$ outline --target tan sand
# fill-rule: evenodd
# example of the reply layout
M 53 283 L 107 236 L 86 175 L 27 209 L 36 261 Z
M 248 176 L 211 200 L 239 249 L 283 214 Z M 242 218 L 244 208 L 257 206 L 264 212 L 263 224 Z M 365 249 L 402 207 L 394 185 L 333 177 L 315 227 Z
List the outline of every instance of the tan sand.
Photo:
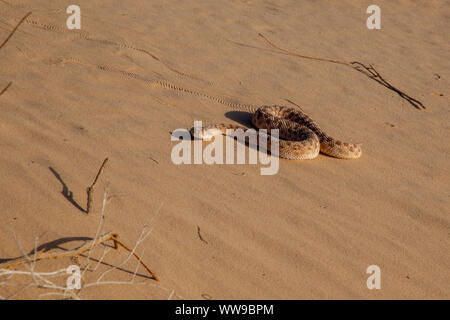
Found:
M 100 285 L 82 290 L 82 299 L 156 299 L 177 298 L 200 299 L 351 299 L 450 298 L 449 140 L 450 72 L 449 51 L 450 9 L 447 1 L 376 1 L 381 8 L 382 30 L 367 30 L 366 1 L 338 1 L 77 1 L 82 13 L 82 31 L 66 29 L 66 1 L 0 0 L 0 43 L 28 11 L 32 13 L 0 51 L 0 90 L 13 83 L 0 97 L 0 260 L 21 256 L 10 226 L 18 233 L 24 251 L 32 251 L 36 236 L 40 245 L 65 237 L 93 237 L 97 229 L 105 186 L 111 198 L 106 207 L 105 230 L 118 232 L 125 243 L 132 245 L 147 222 L 153 231 L 140 248 L 144 260 L 160 278 L 159 283 L 138 276 L 134 285 Z M 321 155 L 313 161 L 281 161 L 278 175 L 260 176 L 260 165 L 173 165 L 170 155 L 175 142 L 170 141 L 170 131 L 192 127 L 194 119 L 210 123 L 236 123 L 245 118 L 240 110 L 220 103 L 215 98 L 250 105 L 297 103 L 332 136 L 348 142 L 363 142 L 363 158 L 349 162 Z M 278 52 L 258 36 L 259 31 L 284 48 L 310 56 L 373 64 L 387 81 L 425 104 L 427 110 L 418 110 L 399 95 L 351 68 L 326 62 L 303 59 Z M 87 215 L 76 206 L 86 207 L 86 190 L 106 156 L 111 159 L 97 186 L 93 212 Z M 382 290 L 369 290 L 366 285 L 368 265 L 380 266 Z M 37 271 L 51 271 L 76 263 L 70 258 L 38 262 Z M 0 288 L 0 296 L 6 297 L 20 289 L 24 279 L 15 278 Z M 26 289 L 13 298 L 32 299 L 47 291 Z M 131 273 L 118 270 L 109 275 L 107 280 L 128 281 Z M 162 86 L 158 81 L 209 95 L 212 99 Z M 127 253 L 108 254 L 105 263 L 118 263 Z M 61 180 L 73 194 L 73 203 L 63 196 Z M 122 269 L 133 272 L 136 260 L 130 260 Z M 65 248 L 77 247 L 80 241 L 60 245 Z

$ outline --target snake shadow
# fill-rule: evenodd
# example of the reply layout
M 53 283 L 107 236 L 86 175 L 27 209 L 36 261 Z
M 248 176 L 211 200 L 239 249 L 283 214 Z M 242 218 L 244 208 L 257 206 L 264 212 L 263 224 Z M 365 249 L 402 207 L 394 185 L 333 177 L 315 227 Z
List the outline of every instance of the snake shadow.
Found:
M 224 114 L 227 118 L 237 122 L 240 124 L 250 128 L 254 128 L 254 127 L 251 120 L 252 120 L 252 116 L 253 114 L 248 112 L 242 111 L 230 111 Z
M 255 129 L 252 123 L 252 117 L 253 113 L 242 111 L 230 111 L 225 113 L 225 117 L 238 123 L 246 127 L 251 129 Z M 188 140 L 195 140 L 198 139 L 191 136 L 187 134 L 186 130 L 176 130 L 170 133 L 171 135 L 179 139 Z M 258 150 L 257 146 L 250 145 L 243 141 L 237 141 L 237 142 L 245 145 L 253 149 Z M 194 128 L 191 128 L 191 132 L 192 130 Z
M 251 120 L 252 118 L 252 113 L 241 111 L 230 111 L 224 114 L 229 119 L 239 123 L 240 124 L 249 128 L 254 128 L 254 127 Z M 191 136 L 187 137 L 185 130 L 175 130 L 170 132 L 171 135 L 179 139 L 182 137 L 187 140 L 196 140 Z M 193 128 L 190 128 L 189 132 L 191 132 Z M 51 169 L 52 171 L 53 173 L 53 169 Z
M 252 119 L 253 113 L 242 111 L 230 111 L 225 113 L 225 117 L 238 123 L 250 129 L 256 129 L 252 122 Z M 236 142 L 239 143 L 246 145 L 247 147 L 255 150 L 258 151 L 258 146 L 254 146 L 242 141 L 237 140 L 239 141 Z

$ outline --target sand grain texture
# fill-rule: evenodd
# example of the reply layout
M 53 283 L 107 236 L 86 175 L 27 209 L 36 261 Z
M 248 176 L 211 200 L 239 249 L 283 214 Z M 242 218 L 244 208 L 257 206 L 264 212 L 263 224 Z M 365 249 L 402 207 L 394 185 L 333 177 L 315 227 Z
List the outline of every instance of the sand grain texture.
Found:
M 35 236 L 42 244 L 59 238 L 93 236 L 96 230 L 102 189 L 107 185 L 111 199 L 107 206 L 106 230 L 117 232 L 126 243 L 132 243 L 163 202 L 162 209 L 152 222 L 153 230 L 145 245 L 144 260 L 157 275 L 163 288 L 145 284 L 89 288 L 82 297 L 89 299 L 117 298 L 165 299 L 174 291 L 177 297 L 197 299 L 349 299 L 450 298 L 449 141 L 450 54 L 449 37 L 450 7 L 448 1 L 378 1 L 382 11 L 382 30 L 366 29 L 366 4 L 359 1 L 233 1 L 225 3 L 213 1 L 77 1 L 82 11 L 82 30 L 66 29 L 66 1 L 0 0 L 0 42 L 29 10 L 33 12 L 0 51 L 0 90 L 12 83 L 0 98 L 0 260 L 20 255 L 6 219 L 9 215 L 26 251 L 33 249 Z M 192 127 L 194 119 L 210 123 L 239 123 L 245 116 L 235 105 L 289 104 L 285 98 L 295 102 L 330 135 L 343 141 L 364 142 L 363 158 L 351 162 L 321 155 L 313 161 L 281 161 L 278 175 L 261 177 L 259 165 L 174 165 L 171 161 L 170 131 Z M 427 111 L 419 111 L 400 96 L 346 66 L 298 58 L 277 52 L 258 36 L 259 31 L 284 48 L 310 56 L 372 63 L 389 82 L 424 103 Z M 111 159 L 99 182 L 92 213 L 85 215 L 86 191 L 105 156 Z M 365 269 L 375 263 L 382 271 L 382 290 L 367 290 Z M 70 259 L 39 263 L 42 270 L 70 265 Z M 18 298 L 35 298 L 36 291 L 23 291 Z M 14 288 L 0 288 L 0 296 L 7 296 Z M 72 202 L 61 193 L 73 192 Z

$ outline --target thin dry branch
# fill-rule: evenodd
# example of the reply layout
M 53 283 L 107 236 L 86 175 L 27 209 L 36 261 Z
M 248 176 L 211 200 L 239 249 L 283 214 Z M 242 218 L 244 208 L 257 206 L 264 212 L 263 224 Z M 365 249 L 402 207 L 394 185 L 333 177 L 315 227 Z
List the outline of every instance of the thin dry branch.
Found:
M 9 88 L 12 84 L 12 82 L 9 82 L 7 86 L 3 89 L 2 90 L 0 93 L 0 96 L 2 96 Z
M 47 252 L 34 252 L 33 262 L 38 261 L 44 259 L 52 259 L 64 257 L 70 257 L 77 256 L 86 251 L 90 250 L 91 247 L 99 244 L 106 241 L 113 241 L 115 250 L 116 248 L 117 250 L 119 245 L 129 252 L 132 252 L 125 244 L 118 240 L 119 235 L 115 232 L 109 232 L 96 239 L 90 240 L 88 241 L 80 247 L 75 249 L 57 253 Z M 30 258 L 28 256 L 19 258 L 0 264 L 0 269 L 8 269 L 21 264 L 25 263 L 30 262 Z M 133 252 L 133 254 L 138 260 L 145 269 L 147 270 L 154 280 L 158 281 L 158 278 L 156 276 L 137 254 Z
M 110 232 L 105 234 L 97 239 L 87 241 L 87 242 L 80 247 L 75 249 L 62 252 L 58 253 L 44 252 L 35 252 L 34 255 L 33 260 L 37 261 L 44 259 L 49 259 L 65 257 L 70 257 L 79 255 L 84 252 L 88 250 L 92 244 L 98 244 L 105 241 L 114 239 L 113 238 L 114 233 Z M 24 256 L 19 258 L 11 260 L 7 262 L 0 264 L 0 268 L 5 268 L 3 269 L 11 268 L 24 263 L 30 262 L 30 258 L 28 256 Z
M 389 89 L 395 92 L 400 95 L 400 97 L 406 100 L 417 109 L 426 109 L 422 102 L 410 96 L 393 86 L 382 77 L 375 69 L 372 65 L 366 66 L 362 63 L 357 61 L 351 62 L 347 62 L 329 59 L 313 57 L 304 55 L 291 51 L 282 48 L 275 44 L 266 37 L 261 33 L 257 34 L 264 39 L 269 45 L 278 50 L 286 54 L 302 58 L 339 64 L 351 67 L 351 68 L 360 72 Z
M 88 215 L 92 206 L 94 190 L 95 184 L 96 184 L 98 180 L 100 175 L 105 167 L 108 161 L 108 158 L 105 158 L 91 186 L 86 189 L 87 193 L 87 203 L 86 212 Z
M 348 64 L 353 68 L 358 71 L 363 73 L 370 78 L 386 87 L 387 88 L 399 94 L 402 98 L 406 100 L 411 104 L 418 109 L 426 109 L 422 102 L 410 96 L 393 86 L 382 77 L 375 69 L 372 65 L 366 66 L 360 62 L 355 61 Z
M 130 249 L 123 243 L 116 238 L 115 240 L 114 238 L 114 245 L 115 249 L 117 249 L 117 245 L 119 245 L 123 247 L 124 249 L 133 254 L 133 257 L 134 255 L 146 270 L 147 270 L 154 280 L 159 281 L 159 280 L 156 275 L 152 272 L 142 260 L 139 255 L 138 255 Z
M 44 289 L 52 291 L 39 295 L 39 298 L 46 296 L 59 296 L 63 298 L 81 299 L 81 290 L 73 290 L 57 284 L 50 279 L 63 276 L 66 274 L 67 269 L 62 269 L 51 272 L 36 272 L 35 267 L 38 260 L 62 257 L 70 257 L 85 256 L 87 250 L 87 265 L 83 267 L 81 278 L 84 279 L 83 275 L 89 268 L 92 250 L 99 244 L 103 245 L 104 249 L 103 253 L 94 270 L 95 271 L 99 264 L 109 264 L 102 262 L 108 251 L 122 247 L 130 253 L 126 257 L 119 265 L 109 265 L 111 267 L 103 272 L 97 280 L 91 283 L 84 284 L 83 288 L 95 286 L 113 284 L 120 285 L 143 284 L 135 282 L 139 266 L 142 265 L 148 272 L 151 279 L 158 281 L 158 278 L 142 260 L 143 250 L 141 256 L 135 253 L 138 247 L 149 235 L 152 229 L 146 230 L 148 223 L 144 226 L 138 239 L 132 249 L 119 240 L 117 233 L 113 232 L 104 233 L 104 210 L 109 198 L 105 189 L 102 208 L 96 233 L 95 238 L 82 238 L 87 241 L 80 247 L 60 253 L 53 253 L 43 252 L 40 250 L 52 250 L 45 246 L 38 247 L 38 238 L 35 237 L 34 250 L 28 254 L 24 251 L 19 238 L 11 223 L 11 219 L 7 219 L 9 223 L 18 247 L 21 253 L 21 257 L 16 259 L 10 259 L 6 262 L 0 264 L 0 278 L 2 278 L 0 286 L 8 286 L 8 282 L 12 279 L 14 275 L 30 276 L 32 281 L 26 284 L 17 291 L 6 297 L 0 296 L 0 300 L 14 298 L 22 292 L 31 287 Z M 128 262 L 133 255 L 137 260 L 136 266 L 130 281 L 100 281 L 108 272 L 118 269 L 126 271 L 120 267 Z M 27 264 L 29 271 L 16 270 L 12 268 L 20 264 Z M 159 283 L 152 285 L 160 289 L 170 292 L 170 289 L 162 287 Z M 151 218 L 149 222 L 150 224 L 159 212 L 163 204 L 161 204 L 157 211 Z M 106 246 L 104 242 L 109 240 L 113 241 L 113 246 Z
M 101 213 L 97 227 L 96 233 L 94 239 L 97 239 L 100 235 L 102 232 L 103 234 L 104 226 L 105 209 L 107 202 L 107 193 L 105 188 L 103 199 Z M 83 271 L 83 275 L 89 269 L 91 253 L 94 248 L 94 243 L 93 243 L 90 248 L 88 252 L 86 269 Z
M 266 37 L 261 33 L 257 34 L 264 39 L 267 43 L 276 49 L 285 53 L 289 55 L 291 55 L 303 58 L 320 61 L 324 61 L 339 64 L 348 65 L 348 63 L 340 61 L 330 59 L 320 58 L 303 55 L 300 54 L 295 52 L 284 49 L 278 46 L 272 42 Z
M 0 49 L 2 49 L 10 39 L 19 27 L 28 17 L 32 12 L 30 11 L 24 16 L 14 28 L 9 35 L 3 42 L 0 46 Z

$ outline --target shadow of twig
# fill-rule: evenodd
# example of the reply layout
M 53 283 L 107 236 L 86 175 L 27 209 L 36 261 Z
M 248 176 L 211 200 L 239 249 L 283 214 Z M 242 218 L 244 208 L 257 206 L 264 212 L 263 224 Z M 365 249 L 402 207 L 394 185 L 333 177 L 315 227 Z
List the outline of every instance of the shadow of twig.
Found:
M 73 198 L 73 192 L 70 190 L 68 188 L 66 184 L 62 179 L 58 172 L 54 169 L 51 167 L 49 167 L 49 169 L 54 175 L 62 185 L 62 189 L 61 193 L 69 202 L 82 212 L 87 213 L 85 209 L 80 206 Z
M 92 238 L 86 237 L 64 237 L 66 238 L 62 238 L 45 243 L 31 250 L 28 254 L 28 256 L 32 256 L 36 252 L 46 252 L 53 249 L 60 249 L 66 251 L 67 249 L 60 247 L 60 245 L 68 242 L 75 241 L 83 241 L 92 240 Z M 20 257 L 15 257 L 17 258 L 13 258 L 1 259 L 0 257 L 0 264 L 19 259 Z
M 27 255 L 31 257 L 36 253 L 41 252 L 46 252 L 55 249 L 59 249 L 63 251 L 70 251 L 67 249 L 60 246 L 66 243 L 77 241 L 89 241 L 94 239 L 90 237 L 65 237 L 45 243 L 31 250 Z M 106 262 L 90 257 L 88 258 L 91 260 L 97 262 L 108 267 L 115 267 L 115 266 Z M 22 257 L 12 258 L 0 259 L 0 264 L 6 263 L 20 258 Z M 130 274 L 135 274 L 135 272 L 130 270 L 125 269 L 120 267 L 116 267 L 116 269 Z M 144 274 L 136 273 L 136 276 L 143 277 L 143 278 L 152 279 L 152 277 Z M 105 243 L 101 244 L 106 247 L 114 248 L 114 247 Z M 80 254 L 81 257 L 87 258 L 87 256 L 83 254 Z
M 250 128 L 253 127 L 252 120 L 252 113 L 247 112 L 243 111 L 228 111 L 230 112 L 226 112 L 225 116 L 230 119 Z
M 126 273 L 148 279 L 155 279 L 151 276 L 147 276 L 149 275 L 139 273 L 129 270 L 125 269 L 121 267 L 118 267 L 114 265 L 92 257 L 89 257 L 89 259 L 93 261 L 101 264 L 108 267 L 115 268 L 115 269 L 123 272 Z M 87 258 L 87 256 L 83 254 L 82 254 L 79 256 L 86 258 Z M 88 269 L 87 269 L 87 271 L 93 271 Z

